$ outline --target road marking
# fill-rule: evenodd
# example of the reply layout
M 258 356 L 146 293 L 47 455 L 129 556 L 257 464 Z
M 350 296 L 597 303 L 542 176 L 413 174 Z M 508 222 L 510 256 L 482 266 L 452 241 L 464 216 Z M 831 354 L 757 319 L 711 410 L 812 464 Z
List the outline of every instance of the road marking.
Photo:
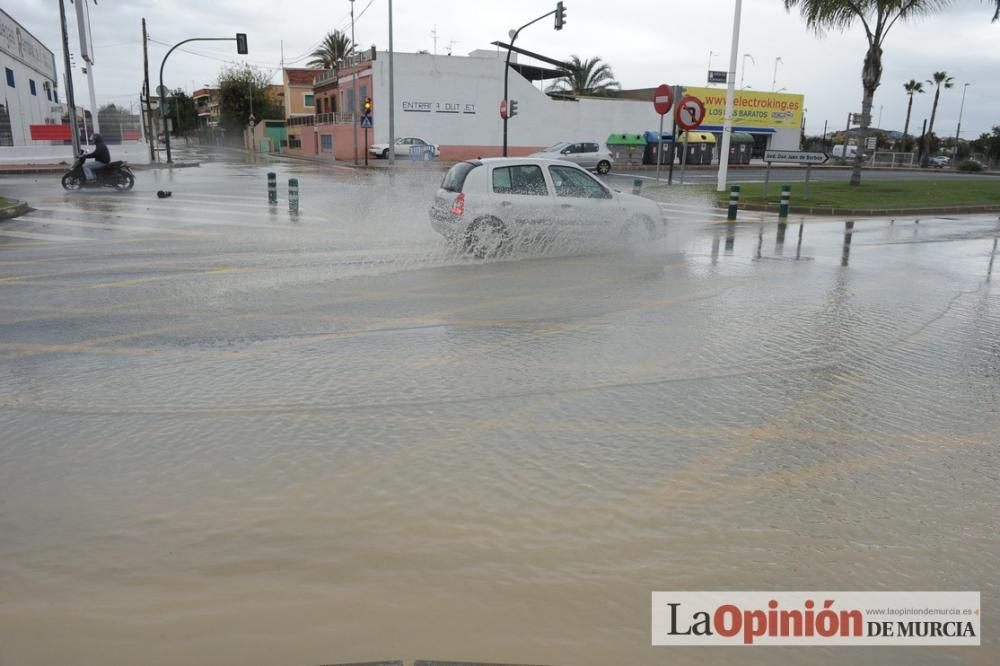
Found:
M 186 230 L 177 230 L 137 225 L 122 225 L 111 223 L 94 223 L 52 218 L 35 215 L 29 215 L 18 219 L 22 221 L 43 225 L 63 226 L 111 231 L 129 231 L 200 237 L 218 237 L 224 235 L 220 233 Z
M 20 238 L 32 240 L 39 240 L 51 242 L 87 242 L 93 240 L 85 237 L 75 237 L 50 234 L 39 234 L 28 232 L 9 230 L 1 230 L 0 235 L 16 238 Z

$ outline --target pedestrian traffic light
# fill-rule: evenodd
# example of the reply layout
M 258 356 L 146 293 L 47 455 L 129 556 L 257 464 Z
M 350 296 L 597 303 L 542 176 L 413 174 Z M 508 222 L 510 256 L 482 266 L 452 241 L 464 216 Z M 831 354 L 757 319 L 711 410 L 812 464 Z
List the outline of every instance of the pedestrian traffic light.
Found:
M 367 97 L 363 104 L 363 110 L 366 115 L 371 113 L 373 107 L 371 98 Z
M 565 21 L 566 12 L 564 2 L 561 0 L 557 2 L 555 14 L 555 30 L 560 30 L 564 27 Z
M 517 100 L 510 100 L 509 107 L 508 118 L 518 115 L 517 114 L 518 103 Z
M 248 54 L 247 35 L 244 33 L 236 33 L 237 50 L 238 54 Z

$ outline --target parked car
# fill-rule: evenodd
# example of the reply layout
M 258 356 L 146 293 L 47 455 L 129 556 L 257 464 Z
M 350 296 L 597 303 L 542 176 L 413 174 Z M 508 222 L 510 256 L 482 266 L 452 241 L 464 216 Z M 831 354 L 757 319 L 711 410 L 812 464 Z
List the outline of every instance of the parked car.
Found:
M 433 157 L 438 157 L 440 153 L 439 146 L 425 141 L 416 137 L 400 137 L 395 140 L 394 151 L 395 157 L 408 159 L 411 155 L 411 150 L 415 149 L 419 152 L 423 153 L 425 151 Z M 369 153 L 377 157 L 384 158 L 389 158 L 389 143 L 380 143 L 369 146 Z
M 578 165 L 564 161 L 538 158 L 487 158 L 456 163 L 445 175 L 430 211 L 431 225 L 446 238 L 462 244 L 469 253 L 479 258 L 495 255 L 519 241 L 539 238 L 633 236 L 650 239 L 662 236 L 665 230 L 665 220 L 658 204 L 648 199 L 611 189 Z
M 615 163 L 608 149 L 595 141 L 582 141 L 580 142 L 560 142 L 530 156 L 532 157 L 570 161 L 586 169 L 592 169 L 601 174 L 607 174 Z
M 950 157 L 942 155 L 938 155 L 930 158 L 929 162 L 932 167 L 939 168 L 943 168 L 949 166 L 951 161 Z

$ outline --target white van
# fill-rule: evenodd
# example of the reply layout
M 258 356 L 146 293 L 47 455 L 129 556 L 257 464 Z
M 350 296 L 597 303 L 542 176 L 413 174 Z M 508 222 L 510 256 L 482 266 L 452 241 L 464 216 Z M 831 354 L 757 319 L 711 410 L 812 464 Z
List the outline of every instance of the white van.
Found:
M 858 147 L 853 145 L 846 146 L 842 144 L 833 146 L 831 153 L 831 156 L 835 158 L 850 160 L 856 157 Z M 845 154 L 845 147 L 846 149 L 846 157 Z

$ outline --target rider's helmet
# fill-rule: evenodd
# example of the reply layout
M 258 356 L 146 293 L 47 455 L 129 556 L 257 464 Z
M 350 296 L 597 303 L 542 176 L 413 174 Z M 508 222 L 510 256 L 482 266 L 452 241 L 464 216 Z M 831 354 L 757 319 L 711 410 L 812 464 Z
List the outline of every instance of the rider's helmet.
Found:
M 100 133 L 95 133 L 92 137 L 92 141 L 96 144 L 100 144 L 104 142 L 103 138 Z

